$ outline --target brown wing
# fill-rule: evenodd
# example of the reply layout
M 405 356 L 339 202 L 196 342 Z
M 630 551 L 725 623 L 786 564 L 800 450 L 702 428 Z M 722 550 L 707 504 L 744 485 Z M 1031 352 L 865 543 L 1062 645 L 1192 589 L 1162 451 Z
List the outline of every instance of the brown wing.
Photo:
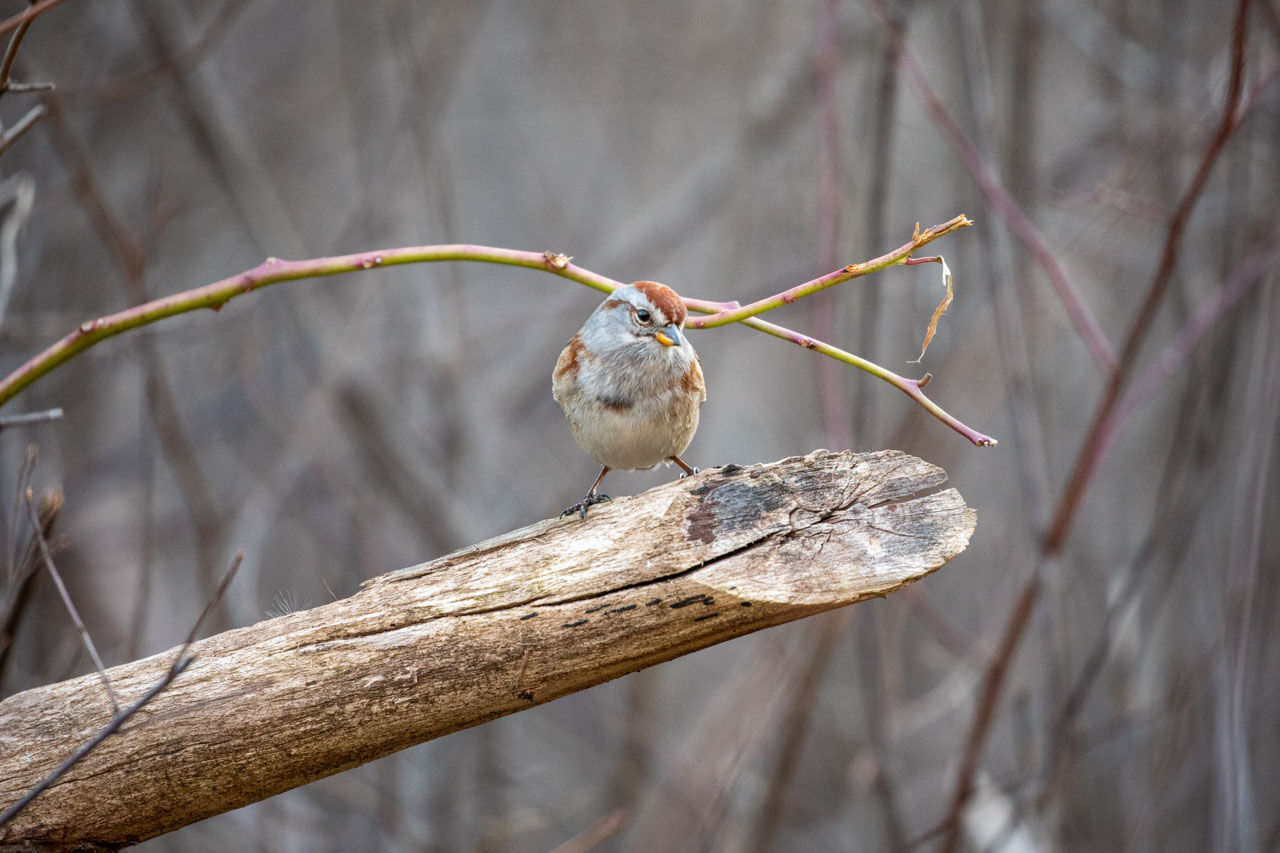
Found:
M 562 399 L 562 394 L 568 393 L 576 382 L 579 362 L 579 358 L 584 348 L 579 336 L 575 335 L 559 356 L 553 374 L 553 396 L 559 403 Z
M 690 393 L 697 393 L 700 404 L 706 401 L 706 393 L 704 376 L 701 368 L 699 359 L 695 355 L 689 370 L 682 379 L 682 386 L 684 390 Z

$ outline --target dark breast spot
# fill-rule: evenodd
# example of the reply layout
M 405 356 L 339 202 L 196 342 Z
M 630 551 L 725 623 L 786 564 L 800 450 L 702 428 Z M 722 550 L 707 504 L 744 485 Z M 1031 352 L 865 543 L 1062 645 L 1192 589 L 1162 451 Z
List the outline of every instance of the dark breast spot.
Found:
M 608 410 L 617 412 L 628 411 L 634 406 L 634 400 L 628 398 L 604 396 L 597 396 L 597 402 Z

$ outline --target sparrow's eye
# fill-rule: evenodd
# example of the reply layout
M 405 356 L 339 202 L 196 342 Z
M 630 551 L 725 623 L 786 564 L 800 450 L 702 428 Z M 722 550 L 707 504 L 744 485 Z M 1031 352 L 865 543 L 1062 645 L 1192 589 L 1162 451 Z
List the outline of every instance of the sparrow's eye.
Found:
M 648 324 L 651 320 L 650 312 L 644 309 L 640 309 L 636 311 L 636 316 L 640 323 Z

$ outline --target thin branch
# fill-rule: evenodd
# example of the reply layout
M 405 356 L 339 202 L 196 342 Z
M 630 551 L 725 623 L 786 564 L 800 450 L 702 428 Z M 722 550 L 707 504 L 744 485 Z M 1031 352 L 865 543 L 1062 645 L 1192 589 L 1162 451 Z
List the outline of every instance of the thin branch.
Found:
M 6 91 L 17 93 L 22 93 L 40 91 L 52 91 L 58 88 L 56 84 L 50 81 L 40 81 L 25 83 L 19 83 L 11 81 L 7 87 Z
M 13 583 L 17 557 L 17 544 L 22 515 L 22 507 L 30 476 L 38 457 L 38 445 L 28 444 L 19 467 L 16 490 L 14 495 L 6 530 L 8 545 L 6 568 L 8 574 L 6 586 L 11 587 Z
M 935 123 L 943 130 L 956 153 L 995 212 L 1026 247 L 1044 271 L 1082 341 L 1096 362 L 1108 373 L 1115 369 L 1116 359 L 1113 350 L 1095 316 L 1080 295 L 1035 226 L 1001 184 L 979 150 L 965 134 L 930 85 L 923 69 L 906 45 L 901 25 L 885 7 L 883 0 L 866 0 L 887 31 L 896 49 L 897 59 Z
M 41 411 L 10 415 L 0 415 L 0 430 L 14 426 L 61 419 L 65 413 L 61 407 Z
M 1242 298 L 1265 279 L 1265 275 L 1280 262 L 1280 244 L 1273 243 L 1243 260 L 1215 292 L 1197 306 L 1161 353 L 1133 382 L 1115 409 L 1106 429 L 1100 436 L 1099 462 L 1138 412 L 1156 395 L 1167 379 L 1179 369 L 1209 329 Z
M 0 826 L 5 825 L 30 804 L 40 794 L 51 786 L 91 752 L 168 686 L 195 659 L 192 655 L 177 659 L 163 677 L 132 705 L 116 713 L 112 720 L 93 737 L 87 741 L 39 783 L 26 792 L 24 796 L 0 813 Z
M 253 269 L 208 285 L 161 298 L 84 323 L 0 381 L 0 406 L 49 372 L 100 341 L 165 318 L 203 308 L 218 310 L 233 298 L 276 283 L 405 264 L 444 261 L 476 261 L 544 270 L 608 294 L 621 283 L 573 264 L 568 256 L 551 252 L 534 252 L 465 244 L 397 248 L 298 261 L 267 260 Z M 789 341 L 864 370 L 898 388 L 939 419 L 978 446 L 994 446 L 997 440 L 971 429 L 945 412 L 920 391 L 929 379 L 909 380 L 873 363 L 789 329 L 748 316 L 737 321 L 743 325 Z M 882 258 L 833 273 L 843 281 L 905 261 L 915 248 L 970 223 L 961 216 L 916 235 L 911 243 Z M 686 298 L 685 303 L 692 310 L 714 314 L 724 312 L 725 304 Z M 840 282 L 801 285 L 788 301 Z M 778 296 L 785 301 L 789 291 Z
M 570 264 L 567 257 L 548 252 L 530 252 L 471 245 L 439 245 L 402 248 L 299 261 L 286 261 L 270 258 L 254 268 L 214 283 L 156 299 L 116 313 L 81 323 L 76 329 L 0 381 L 0 405 L 47 373 L 100 341 L 158 320 L 204 308 L 217 310 L 235 297 L 276 283 L 405 264 L 438 261 L 479 261 L 547 270 L 606 293 L 611 292 L 620 283 Z
M 203 622 L 220 600 L 243 560 L 243 552 L 237 552 L 221 580 L 214 595 L 209 599 L 183 644 L 179 649 L 169 670 L 131 706 L 117 710 L 112 719 L 96 734 L 82 745 L 35 786 L 30 789 L 18 800 L 0 814 L 0 827 L 4 826 L 80 761 L 89 754 L 160 693 L 194 661 L 195 655 L 188 655 L 187 651 L 196 638 Z
M 144 337 L 141 346 L 145 367 L 145 394 L 161 449 L 176 478 L 196 536 L 199 572 L 207 594 L 211 595 L 218 575 L 221 549 L 221 516 L 211 489 L 200 468 L 195 450 L 183 426 L 176 399 L 153 340 Z M 136 304 L 146 302 L 148 295 L 145 280 L 147 258 L 144 242 L 131 233 L 123 220 L 111 206 L 98 180 L 88 155 L 68 126 L 59 97 L 49 98 L 52 140 L 72 175 L 71 186 L 105 247 L 120 269 L 128 298 Z
M 1186 226 L 1219 157 L 1244 114 L 1239 110 L 1243 89 L 1248 0 L 1239 0 L 1233 25 L 1231 71 L 1225 107 L 1217 130 L 1207 146 L 1194 176 L 1184 192 L 1170 220 L 1162 253 L 1147 294 L 1129 328 L 1116 369 L 1109 378 L 1059 505 L 1044 540 L 1045 552 L 1052 554 L 1061 549 L 1071 528 L 1074 518 L 1106 448 L 1105 438 L 1121 396 L 1135 368 L 1138 355 L 1172 278 Z
M 82 620 L 54 563 L 35 504 L 33 490 L 28 486 L 24 496 L 28 515 L 44 564 L 54 583 L 66 608 L 71 616 L 92 659 L 100 679 L 108 695 L 114 713 L 120 713 L 118 698 L 105 672 L 106 668 Z
M 1044 583 L 1038 566 L 1019 594 L 997 651 L 983 678 L 974 718 L 963 747 L 955 787 L 947 815 L 941 823 L 946 832 L 939 849 L 944 853 L 953 853 L 959 848 L 961 824 L 965 808 L 975 789 L 975 778 L 987 736 L 994 721 L 1003 684 L 1034 610 Z
M 1085 491 L 1106 449 L 1102 439 L 1136 362 L 1137 355 L 1170 283 L 1185 227 L 1217 159 L 1243 116 L 1239 108 L 1242 91 L 1249 0 L 1239 0 L 1233 25 L 1231 72 L 1227 98 L 1219 128 L 1206 148 L 1198 168 L 1170 220 L 1164 249 L 1147 295 L 1130 328 L 1115 368 L 1110 377 L 1057 512 L 1045 537 L 1038 562 L 1020 592 L 998 651 L 985 673 L 977 710 L 965 741 L 950 807 L 943 823 L 947 831 L 940 849 L 948 853 L 959 848 L 962 816 L 974 789 L 976 771 L 991 727 L 1010 664 L 1019 648 L 1043 588 L 1042 569 L 1045 561 L 1060 552 Z
M 909 242 L 887 254 L 864 263 L 852 264 L 803 284 L 732 310 L 722 311 L 705 318 L 692 319 L 686 322 L 686 328 L 699 329 L 712 328 L 743 320 L 794 302 L 804 297 L 841 283 L 900 264 L 909 263 L 910 256 L 924 245 L 974 223 L 962 214 L 942 224 L 917 232 Z
M 841 158 L 840 103 L 837 92 L 841 57 L 839 30 L 839 0 L 823 0 L 818 5 L 817 42 L 813 80 L 819 129 L 816 211 L 817 251 L 819 268 L 830 268 L 840 263 L 843 196 Z M 852 446 L 854 441 L 849 404 L 842 370 L 839 364 L 824 359 L 819 362 L 813 378 L 820 408 L 824 437 L 829 446 L 840 448 Z M 810 307 L 811 324 L 816 336 L 825 339 L 837 339 L 841 313 L 837 294 L 833 290 L 814 300 Z M 757 839 L 759 850 L 768 846 L 764 840 Z M 779 789 L 776 785 L 770 795 L 771 799 Z
M 65 0 L 43 0 L 30 6 L 27 10 L 0 21 L 0 35 L 6 34 L 26 25 L 35 18 L 52 8 L 61 4 Z
M 41 567 L 40 553 L 34 533 L 28 538 L 20 559 L 16 549 L 25 493 L 37 455 L 35 445 L 29 445 L 19 469 L 16 492 L 12 506 L 12 514 L 8 528 L 10 546 L 7 555 L 7 569 L 3 595 L 0 606 L 0 681 L 3 680 L 14 638 L 32 597 L 33 582 Z M 39 510 L 39 522 L 46 539 L 50 536 L 63 504 L 61 491 L 51 490 L 42 495 Z
M 12 67 L 16 57 L 18 49 L 33 19 L 27 19 L 19 24 L 9 42 L 2 59 L 0 59 L 0 95 L 9 89 Z M 30 5 L 34 5 L 35 0 L 30 0 Z
M 550 853 L 587 853 L 622 830 L 625 826 L 628 815 L 625 809 L 615 808 L 596 819 L 583 831 L 554 848 Z
M 196 639 L 200 629 L 207 618 L 223 597 L 226 590 L 238 571 L 244 559 L 243 551 L 237 551 L 228 567 L 224 572 L 212 596 L 208 599 L 204 608 L 194 624 L 176 658 L 181 658 L 188 648 Z
M 148 68 L 107 80 L 97 86 L 69 89 L 63 86 L 60 90 L 64 99 L 73 104 L 92 103 L 100 107 L 147 94 L 154 86 L 174 79 L 188 73 L 202 62 L 214 48 L 218 46 L 244 9 L 248 6 L 249 0 L 227 0 L 212 17 L 202 32 L 186 47 L 177 53 L 164 57 Z
M 0 136 L 0 155 L 29 130 L 47 111 L 46 104 L 38 104 L 31 109 L 17 122 Z M 13 85 L 8 89 L 13 90 Z
M 936 418 L 963 436 L 976 446 L 992 447 L 997 445 L 997 440 L 969 427 L 948 413 L 926 396 L 921 389 L 932 379 L 931 375 L 926 373 L 920 380 L 908 379 L 867 360 L 797 332 L 754 318 L 741 322 L 745 325 L 859 368 L 894 386 L 909 396 Z
M 849 610 L 825 619 L 821 624 L 810 624 L 803 642 L 808 646 L 807 656 L 786 709 L 779 716 L 780 744 L 768 787 L 759 808 L 760 815 L 753 834 L 752 848 L 762 853 L 775 849 L 776 836 L 784 815 L 793 777 L 808 735 L 817 703 L 815 699 L 837 643 L 849 624 Z
M 33 209 L 36 189 L 35 181 L 30 175 L 19 173 L 0 183 L 0 209 L 12 202 L 12 207 L 0 222 L 0 327 L 3 327 L 18 275 L 19 264 L 17 245 L 18 237 Z

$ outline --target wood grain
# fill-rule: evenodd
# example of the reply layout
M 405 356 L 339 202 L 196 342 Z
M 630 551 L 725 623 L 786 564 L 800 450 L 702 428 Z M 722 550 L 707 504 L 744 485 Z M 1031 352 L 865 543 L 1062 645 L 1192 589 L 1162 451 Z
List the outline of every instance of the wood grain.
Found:
M 217 635 L 193 645 L 197 660 L 163 693 L 0 831 L 0 846 L 46 849 L 110 849 L 158 835 L 442 735 L 526 708 L 743 634 L 892 591 L 937 569 L 966 547 L 977 518 L 954 489 L 927 493 L 946 480 L 943 470 L 896 451 L 857 455 L 819 452 L 770 464 L 715 469 L 592 509 L 588 518 L 546 521 L 427 563 L 372 579 L 352 597 Z M 111 711 L 96 674 L 16 694 L 0 704 L 0 803 L 13 802 L 109 720 Z M 158 679 L 173 659 L 167 652 L 108 671 L 123 701 L 130 702 Z

